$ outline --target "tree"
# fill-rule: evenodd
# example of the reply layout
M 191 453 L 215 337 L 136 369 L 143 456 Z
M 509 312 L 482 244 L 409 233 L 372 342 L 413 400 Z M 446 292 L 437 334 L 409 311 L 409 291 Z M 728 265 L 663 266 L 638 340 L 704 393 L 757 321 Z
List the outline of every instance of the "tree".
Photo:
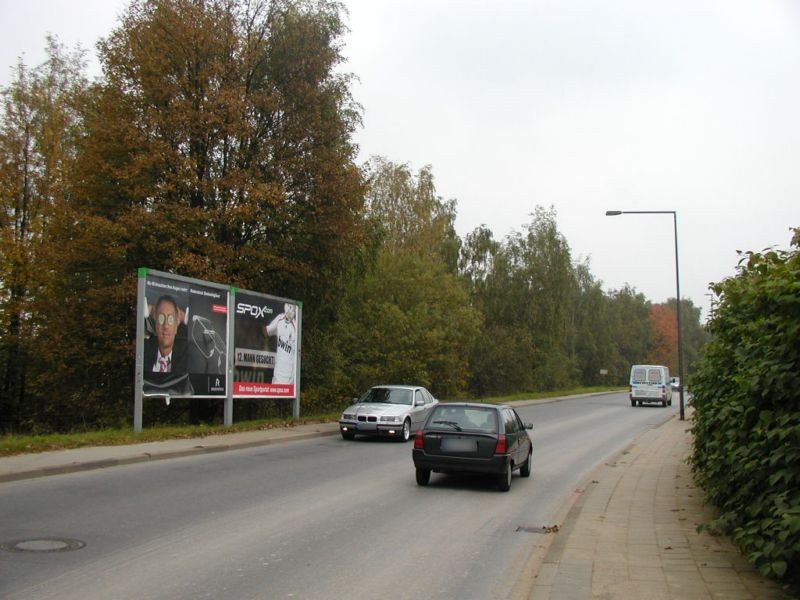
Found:
M 373 157 L 363 168 L 366 185 L 365 225 L 369 236 L 358 262 L 347 281 L 348 289 L 343 310 L 336 320 L 336 330 L 327 341 L 324 361 L 337 366 L 334 378 L 328 381 L 329 388 L 340 391 L 339 397 L 349 397 L 374 384 L 388 381 L 422 382 L 440 396 L 454 396 L 465 389 L 468 365 L 467 349 L 479 325 L 480 315 L 469 307 L 463 282 L 455 276 L 455 258 L 460 241 L 454 230 L 455 201 L 445 201 L 437 195 L 432 168 L 427 165 L 414 174 L 407 164 L 396 164 L 382 157 Z M 324 407 L 317 389 L 308 395 L 315 406 Z
M 427 166 L 414 176 L 406 165 L 397 165 L 383 158 L 373 158 L 368 166 L 367 216 L 376 231 L 375 264 L 367 270 L 363 279 L 355 281 L 348 297 L 347 317 L 340 322 L 341 347 L 346 350 L 346 363 L 353 393 L 378 383 L 395 382 L 419 383 L 428 386 L 437 395 L 450 397 L 465 392 L 468 372 L 468 350 L 480 325 L 480 314 L 469 306 L 466 287 L 454 273 L 453 247 L 457 240 L 453 226 L 455 215 L 454 202 L 444 202 L 436 195 L 432 170 Z
M 574 293 L 572 324 L 573 335 L 570 344 L 570 356 L 580 371 L 580 382 L 585 385 L 607 384 L 611 381 L 608 374 L 619 362 L 619 352 L 612 334 L 610 314 L 611 300 L 602 290 L 602 284 L 591 275 L 588 260 L 574 265 L 576 283 Z M 607 373 L 601 376 L 601 370 Z
M 650 309 L 650 302 L 640 293 L 627 285 L 621 289 L 609 291 L 609 306 L 608 314 L 610 333 L 617 351 L 613 361 L 609 365 L 608 381 L 619 384 L 625 384 L 629 381 L 630 365 L 645 363 L 651 347 L 654 334 L 649 317 Z
M 411 253 L 391 254 L 383 250 L 376 265 L 352 292 L 345 318 L 341 319 L 340 345 L 346 352 L 346 368 L 353 393 L 379 383 L 416 383 L 427 386 L 438 397 L 454 397 L 465 392 L 469 367 L 468 352 L 479 329 L 480 315 L 468 305 L 466 290 L 455 276 L 446 272 L 442 265 Z
M 575 367 L 566 351 L 570 336 L 574 279 L 568 243 L 557 230 L 555 211 L 537 207 L 524 231 L 511 233 L 501 244 L 494 242 L 490 231 L 481 227 L 468 236 L 460 257 L 460 273 L 467 279 L 473 304 L 485 314 L 484 330 L 477 339 L 472 354 L 472 387 L 475 394 L 515 392 L 521 390 L 555 389 L 569 384 L 576 379 Z
M 382 235 L 383 246 L 388 253 L 410 252 L 443 263 L 447 271 L 455 273 L 460 243 L 454 227 L 456 213 L 455 200 L 445 201 L 436 194 L 432 167 L 424 166 L 415 175 L 406 164 L 395 164 L 382 157 L 373 157 L 366 166 L 369 184 L 367 196 L 368 215 L 377 223 Z
M 684 363 L 685 373 L 690 375 L 694 370 L 696 361 L 698 360 L 702 347 L 710 340 L 710 336 L 704 327 L 701 321 L 701 308 L 695 307 L 690 299 L 684 298 L 681 301 L 682 333 L 682 351 Z M 667 304 L 673 312 L 676 310 L 676 303 L 674 298 L 667 299 Z
M 30 363 L 36 359 L 35 336 L 38 325 L 38 313 L 33 307 L 44 282 L 42 278 L 50 265 L 43 257 L 43 248 L 48 242 L 46 235 L 48 225 L 57 209 L 71 198 L 71 175 L 76 163 L 76 146 L 81 134 L 80 100 L 86 86 L 82 51 L 66 52 L 54 37 L 47 37 L 47 61 L 31 69 L 19 61 L 15 79 L 2 91 L 3 109 L 0 125 L 0 271 L 0 358 L 3 368 L 0 401 L 0 430 L 12 430 L 29 425 L 36 418 L 37 406 L 25 400 Z
M 667 366 L 673 374 L 678 374 L 678 351 L 677 318 L 675 310 L 675 302 L 671 306 L 667 304 L 653 304 L 650 308 L 650 318 L 654 336 L 647 360 L 650 364 L 663 365 Z
M 359 264 L 366 237 L 362 175 L 353 162 L 356 150 L 350 138 L 360 118 L 349 93 L 349 78 L 335 70 L 341 61 L 339 39 L 344 30 L 338 3 L 325 1 L 133 0 L 117 27 L 99 47 L 104 79 L 90 91 L 74 197 L 51 225 L 50 260 L 59 265 L 42 308 L 50 318 L 40 334 L 44 343 L 68 356 L 47 356 L 35 386 L 40 395 L 46 392 L 49 373 L 58 372 L 75 407 L 74 417 L 96 415 L 96 423 L 127 419 L 133 383 L 136 268 L 143 266 L 299 299 L 304 302 L 304 364 L 318 367 L 303 381 L 312 386 L 335 378 L 324 361 L 314 361 L 315 353 L 325 354 L 341 302 L 344 281 Z
M 677 304 L 674 298 L 669 298 L 665 304 L 655 304 L 650 306 L 650 318 L 653 337 L 647 361 L 653 364 L 667 365 L 676 376 L 679 372 L 678 363 L 678 344 L 676 308 Z M 685 369 L 690 372 L 702 346 L 708 341 L 708 335 L 700 323 L 700 309 L 694 306 L 690 299 L 681 299 L 682 329 L 682 351 Z

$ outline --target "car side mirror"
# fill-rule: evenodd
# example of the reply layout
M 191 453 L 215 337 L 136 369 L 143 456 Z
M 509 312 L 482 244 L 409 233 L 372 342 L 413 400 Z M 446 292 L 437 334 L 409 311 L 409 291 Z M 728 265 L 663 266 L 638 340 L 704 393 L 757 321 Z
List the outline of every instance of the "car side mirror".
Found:
M 423 406 L 424 404 L 424 400 L 420 399 L 416 399 L 418 400 L 415 400 L 415 406 Z

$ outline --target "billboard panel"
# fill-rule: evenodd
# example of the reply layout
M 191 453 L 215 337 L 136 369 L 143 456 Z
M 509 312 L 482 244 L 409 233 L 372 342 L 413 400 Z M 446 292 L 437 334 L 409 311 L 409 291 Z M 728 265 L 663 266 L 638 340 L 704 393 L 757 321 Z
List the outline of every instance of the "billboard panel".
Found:
M 198 397 L 226 397 L 228 291 L 227 287 L 156 272 L 146 272 L 144 287 L 144 299 L 139 301 L 143 322 L 143 394 L 147 396 Z
M 234 368 L 233 397 L 258 397 L 295 398 L 299 367 L 298 354 L 301 308 L 300 303 L 253 292 L 237 291 L 234 298 Z

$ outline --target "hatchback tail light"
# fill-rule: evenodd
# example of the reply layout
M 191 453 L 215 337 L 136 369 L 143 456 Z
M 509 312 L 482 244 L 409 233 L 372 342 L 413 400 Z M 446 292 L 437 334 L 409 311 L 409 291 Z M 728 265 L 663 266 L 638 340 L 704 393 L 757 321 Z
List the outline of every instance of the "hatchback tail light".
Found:
M 418 431 L 414 438 L 414 449 L 423 449 L 423 439 L 424 431 Z
M 504 454 L 507 452 L 506 435 L 504 434 L 499 434 L 498 437 L 496 446 L 495 450 L 495 454 Z

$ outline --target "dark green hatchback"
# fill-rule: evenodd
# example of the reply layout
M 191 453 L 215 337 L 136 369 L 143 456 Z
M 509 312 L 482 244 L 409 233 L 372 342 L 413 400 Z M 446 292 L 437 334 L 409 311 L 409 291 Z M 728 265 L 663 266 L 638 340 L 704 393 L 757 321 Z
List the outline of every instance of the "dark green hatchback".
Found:
M 527 430 L 532 428 L 532 424 L 524 424 L 515 410 L 510 406 L 472 403 L 439 403 L 430 413 L 422 429 L 416 435 L 412 454 L 416 472 L 416 482 L 422 486 L 429 484 L 431 473 L 471 473 L 496 475 L 498 490 L 509 491 L 513 472 L 517 469 L 522 477 L 530 477 L 533 446 Z

